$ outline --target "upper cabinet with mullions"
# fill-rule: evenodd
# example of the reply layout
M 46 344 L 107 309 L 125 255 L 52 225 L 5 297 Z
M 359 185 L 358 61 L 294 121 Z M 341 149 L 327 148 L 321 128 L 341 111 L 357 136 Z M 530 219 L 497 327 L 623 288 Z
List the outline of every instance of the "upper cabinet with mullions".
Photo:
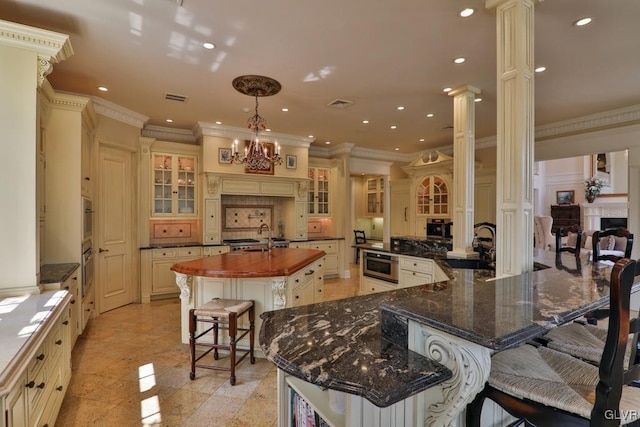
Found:
M 366 180 L 366 212 L 368 216 L 382 215 L 384 212 L 384 206 L 383 202 L 384 198 L 384 177 L 377 177 Z
M 152 207 L 154 215 L 170 215 L 193 216 L 197 214 L 197 206 L 196 202 L 197 192 L 197 157 L 191 156 L 161 153 L 153 153 L 152 158 L 153 202 Z
M 327 168 L 308 168 L 308 176 L 310 180 L 309 186 L 308 203 L 308 214 L 311 216 L 330 216 L 330 170 Z

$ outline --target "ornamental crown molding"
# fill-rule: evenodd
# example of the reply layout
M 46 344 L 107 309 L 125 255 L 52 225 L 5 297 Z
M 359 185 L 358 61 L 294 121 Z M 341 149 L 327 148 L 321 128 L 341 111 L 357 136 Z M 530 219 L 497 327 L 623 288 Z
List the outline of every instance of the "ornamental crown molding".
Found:
M 182 142 L 194 144 L 197 144 L 196 137 L 192 131 L 184 129 L 177 129 L 158 126 L 148 125 L 142 129 L 142 136 L 154 138 L 159 140 L 163 140 L 177 142 Z
M 74 54 L 68 35 L 7 21 L 0 20 L 0 44 L 8 46 L 37 52 L 38 54 L 49 62 L 56 63 L 66 59 Z
M 249 128 L 240 128 L 203 122 L 198 122 L 193 132 L 197 139 L 206 136 L 222 137 L 232 139 L 243 139 L 250 140 L 254 134 Z M 267 142 L 277 142 L 281 145 L 298 146 L 298 147 L 309 148 L 313 139 L 309 138 L 286 134 L 270 132 L 260 132 L 260 140 Z
M 150 119 L 148 117 L 113 103 L 97 97 L 91 97 L 94 107 L 96 113 L 113 119 L 135 127 L 139 129 L 143 128 L 145 123 Z
M 622 108 L 562 121 L 536 127 L 535 134 L 536 141 L 574 134 L 581 133 L 605 128 L 620 127 L 633 124 L 637 124 L 640 120 L 640 104 Z

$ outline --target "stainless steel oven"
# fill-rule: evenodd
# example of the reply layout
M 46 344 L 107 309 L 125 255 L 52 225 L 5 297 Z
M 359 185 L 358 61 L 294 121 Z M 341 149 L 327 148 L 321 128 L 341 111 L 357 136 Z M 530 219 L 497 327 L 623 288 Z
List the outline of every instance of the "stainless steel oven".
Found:
M 94 274 L 94 259 L 93 254 L 92 243 L 91 238 L 82 243 L 82 296 L 84 297 L 91 286 L 93 282 Z
M 365 251 L 363 267 L 363 275 L 393 283 L 398 283 L 398 255 L 385 254 L 374 252 Z
M 92 203 L 90 199 L 82 197 L 82 240 L 85 241 L 92 238 L 93 220 L 93 214 Z

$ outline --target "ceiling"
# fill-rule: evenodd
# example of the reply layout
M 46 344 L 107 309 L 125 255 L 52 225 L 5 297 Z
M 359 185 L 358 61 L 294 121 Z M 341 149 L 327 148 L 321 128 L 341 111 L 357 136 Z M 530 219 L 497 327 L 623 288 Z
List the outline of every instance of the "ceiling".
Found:
M 377 0 L 328 0 L 313 2 L 294 0 L 249 1 L 239 0 L 1 0 L 0 18 L 69 35 L 74 55 L 56 65 L 48 78 L 55 90 L 96 96 L 149 117 L 146 125 L 193 130 L 199 121 L 243 128 L 254 107 L 254 99 L 233 89 L 231 82 L 237 75 L 260 74 L 279 80 L 283 89 L 275 96 L 260 98 L 260 112 L 274 132 L 314 138 L 313 146 L 348 143 L 364 148 L 412 153 L 452 144 L 453 100 L 442 89 L 468 84 L 480 88 L 482 101 L 476 104 L 476 139 L 496 134 L 496 11 L 486 9 L 483 0 L 404 0 L 393 2 Z M 535 76 L 535 121 L 537 126 L 608 110 L 640 104 L 640 0 L 548 0 L 535 5 L 535 64 L 548 68 Z M 354 102 L 346 108 L 327 107 L 336 98 Z M 572 26 L 576 20 L 585 16 L 593 16 L 593 22 L 585 27 Z M 188 97 L 184 103 L 164 99 L 167 93 Z M 468 19 L 457 14 L 467 6 L 476 10 Z M 212 51 L 201 46 L 208 41 L 217 45 Z M 455 57 L 466 57 L 464 64 L 452 63 Z M 97 91 L 100 85 L 108 87 L 108 92 Z

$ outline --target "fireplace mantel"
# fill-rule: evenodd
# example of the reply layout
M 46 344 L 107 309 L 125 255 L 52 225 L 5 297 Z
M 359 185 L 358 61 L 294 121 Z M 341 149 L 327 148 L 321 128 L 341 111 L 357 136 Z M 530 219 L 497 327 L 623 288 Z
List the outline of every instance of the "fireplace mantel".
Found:
M 597 199 L 592 203 L 581 203 L 582 217 L 582 225 L 584 230 L 600 230 L 601 218 L 628 218 L 628 201 L 627 197 L 604 198 L 602 197 Z

